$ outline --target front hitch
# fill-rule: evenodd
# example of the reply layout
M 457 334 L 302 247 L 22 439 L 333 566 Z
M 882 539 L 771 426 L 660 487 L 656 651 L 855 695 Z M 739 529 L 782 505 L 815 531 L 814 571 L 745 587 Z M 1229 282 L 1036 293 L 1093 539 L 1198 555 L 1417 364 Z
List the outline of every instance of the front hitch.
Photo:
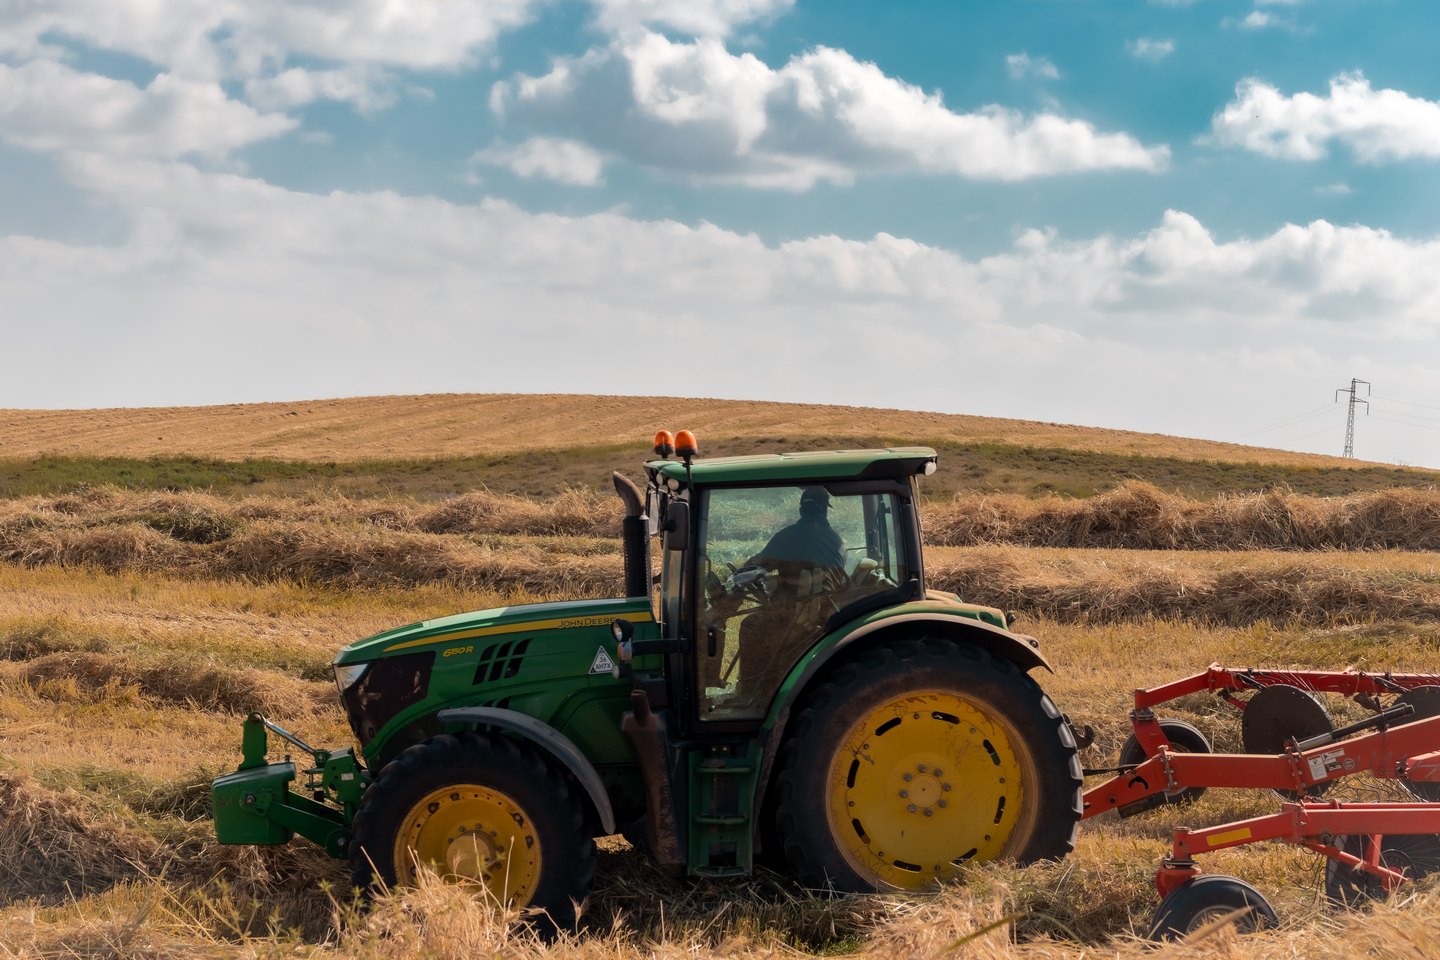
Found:
M 360 765 L 351 748 L 329 751 L 315 748 L 256 712 L 246 717 L 242 740 L 242 761 L 237 771 L 212 781 L 212 805 L 217 838 L 222 844 L 274 845 L 288 842 L 297 833 L 323 847 L 333 858 L 347 857 L 350 825 L 370 776 Z M 269 731 L 311 756 L 314 765 L 303 770 L 308 797 L 291 789 L 298 771 L 288 755 L 282 763 L 267 763 Z

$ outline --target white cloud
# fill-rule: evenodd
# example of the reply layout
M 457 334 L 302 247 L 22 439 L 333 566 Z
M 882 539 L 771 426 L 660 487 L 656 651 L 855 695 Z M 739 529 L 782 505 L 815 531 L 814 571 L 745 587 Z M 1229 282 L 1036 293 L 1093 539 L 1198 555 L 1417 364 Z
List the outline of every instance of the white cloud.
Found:
M 773 19 L 793 7 L 795 0 L 592 0 L 597 24 L 603 29 L 623 34 L 639 26 L 666 27 L 694 36 L 724 37 L 729 35 L 739 26 Z
M 1440 243 L 1318 221 L 1250 239 L 1219 240 L 1191 216 L 1174 211 L 1141 236 L 1066 240 L 1049 230 L 1029 231 L 1009 250 L 976 259 L 887 233 L 861 240 L 821 235 L 779 244 L 705 224 L 636 220 L 613 212 L 579 217 L 531 213 L 496 200 L 467 205 L 390 193 L 309 195 L 174 163 L 127 163 L 80 155 L 67 162 L 79 184 L 130 226 L 114 247 L 14 237 L 0 237 L 0 302 L 6 303 L 8 350 L 33 359 L 0 379 L 0 405 L 163 403 L 419 391 L 630 391 L 613 372 L 634 367 L 636 344 L 663 344 L 665 356 L 702 356 L 701 364 L 655 364 L 645 378 L 646 391 L 958 410 L 1227 436 L 1235 422 L 1215 421 L 1217 386 L 1246 384 L 1230 415 L 1248 427 L 1247 402 L 1294 408 L 1296 398 L 1342 383 L 1355 359 L 1394 396 L 1425 396 L 1440 323 Z M 1440 454 L 1407 449 L 1413 462 L 1440 462 Z M 544 365 L 503 362 L 517 356 L 545 357 Z M 1096 389 L 1096 370 L 1115 388 Z
M 361 114 L 371 114 L 391 107 L 399 100 L 402 92 L 419 92 L 413 87 L 405 88 L 389 73 L 372 67 L 361 65 L 322 70 L 293 67 L 272 76 L 248 79 L 244 85 L 247 100 L 262 109 L 283 110 L 305 105 L 318 100 L 329 100 L 352 103 Z
M 1353 193 L 1352 187 L 1342 181 L 1330 184 L 1321 186 L 1315 188 L 1315 193 L 1324 196 L 1347 196 Z
M 1139 59 L 1155 63 L 1160 61 L 1171 55 L 1175 49 L 1175 42 L 1171 39 L 1139 38 L 1126 44 L 1127 48 L 1132 55 Z
M 1236 27 L 1242 30 L 1256 31 L 1270 29 L 1276 29 L 1294 32 L 1298 32 L 1300 28 L 1294 18 L 1256 9 L 1238 20 L 1232 17 L 1224 17 L 1221 22 L 1222 27 Z
M 115 156 L 175 157 L 190 154 L 218 158 L 241 146 L 280 135 L 296 127 L 296 120 L 281 114 L 264 114 L 245 104 L 229 99 L 217 84 L 184 79 L 163 73 L 142 89 L 130 83 L 79 72 L 55 61 L 37 60 L 13 69 L 0 62 L 0 139 L 26 148 L 49 151 L 96 151 Z
M 519 130 L 577 140 L 642 165 L 694 178 L 737 182 L 759 187 L 805 189 L 822 180 L 845 184 L 859 175 L 888 172 L 924 172 L 988 180 L 1008 180 L 1103 169 L 1157 170 L 1166 166 L 1168 147 L 1146 147 L 1126 133 L 1100 133 L 1090 124 L 1048 113 L 1028 117 L 996 106 L 961 114 L 946 108 L 939 93 L 928 94 L 840 51 L 822 47 L 795 57 L 776 70 L 749 54 L 732 55 L 715 39 L 680 44 L 649 32 L 578 58 L 559 58 L 546 76 L 519 76 L 492 89 L 491 107 Z
M 425 69 L 449 69 L 470 64 L 504 31 L 529 20 L 538 0 L 488 0 L 482 4 L 438 0 L 220 0 L 53 0 L 45 3 L 10 4 L 0 9 L 0 49 L 25 54 L 47 37 L 68 37 L 99 48 L 132 54 L 179 74 L 211 78 L 260 76 L 292 57 L 316 58 L 341 63 Z
M 1440 103 L 1414 97 L 1395 89 L 1374 90 L 1362 73 L 1354 72 L 1333 77 L 1327 97 L 1304 92 L 1289 96 L 1259 79 L 1249 78 L 1237 85 L 1236 99 L 1213 118 L 1208 142 L 1221 146 L 1236 146 L 1269 156 L 1290 160 L 1313 161 L 1327 156 L 1330 142 L 1344 143 L 1362 162 L 1376 163 L 1414 158 L 1440 159 Z
M 424 95 L 424 91 L 395 77 L 395 70 L 455 70 L 475 64 L 502 32 L 526 23 L 541 0 L 487 0 L 483 3 L 434 0 L 207 0 L 51 0 L 45 3 L 0 4 L 0 56 L 57 59 L 65 54 L 65 42 L 137 56 L 167 74 L 199 85 L 239 81 L 251 103 L 264 109 L 286 109 L 324 98 L 349 102 L 364 114 L 391 107 L 402 93 Z
M 1048 79 L 1057 79 L 1061 76 L 1055 65 L 1045 57 L 1032 57 L 1025 51 L 1019 53 L 1007 55 L 1005 59 L 1007 70 L 1012 79 L 1022 79 L 1028 76 L 1033 76 Z
M 471 162 L 504 167 L 520 177 L 547 179 L 571 185 L 596 186 L 603 182 L 603 157 L 598 153 L 581 142 L 543 137 L 533 137 L 517 145 L 497 144 L 475 153 L 471 158 Z

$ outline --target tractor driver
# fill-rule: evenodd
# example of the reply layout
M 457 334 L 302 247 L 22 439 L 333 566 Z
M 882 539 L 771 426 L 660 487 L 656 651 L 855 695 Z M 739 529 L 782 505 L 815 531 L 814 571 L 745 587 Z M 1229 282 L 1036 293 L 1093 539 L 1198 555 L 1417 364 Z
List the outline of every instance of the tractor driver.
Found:
M 747 562 L 745 566 L 779 570 L 781 591 L 795 593 L 804 574 L 819 575 L 832 584 L 844 573 L 844 552 L 842 538 L 829 524 L 830 495 L 823 487 L 815 486 L 804 489 L 800 499 L 798 520 L 774 534 L 761 551 Z M 819 592 L 817 583 L 809 592 Z
M 739 652 L 740 676 L 736 699 L 730 709 L 761 708 L 807 641 L 834 610 L 833 595 L 845 585 L 843 540 L 829 523 L 830 495 L 823 487 L 813 486 L 801 492 L 798 520 L 775 533 L 760 552 L 746 562 L 740 570 L 759 574 L 771 570 L 778 571 L 778 582 L 759 608 L 748 613 L 739 627 Z M 722 680 L 727 679 L 733 663 Z

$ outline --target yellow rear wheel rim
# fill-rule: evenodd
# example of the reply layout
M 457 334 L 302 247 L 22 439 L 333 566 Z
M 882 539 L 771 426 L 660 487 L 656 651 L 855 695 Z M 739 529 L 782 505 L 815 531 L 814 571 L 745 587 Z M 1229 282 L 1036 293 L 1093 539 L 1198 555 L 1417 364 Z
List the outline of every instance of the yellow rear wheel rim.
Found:
M 435 790 L 414 804 L 403 819 L 395 844 L 394 857 L 397 879 L 404 886 L 414 885 L 420 868 L 429 868 L 446 881 L 480 886 L 500 902 L 523 908 L 533 897 L 540 881 L 541 849 L 534 825 L 519 805 L 505 793 L 477 784 L 458 784 Z
M 988 860 L 1016 854 L 1015 848 L 1030 831 L 1025 789 L 1035 780 L 1033 762 L 1014 726 L 988 705 L 945 690 L 920 690 L 883 701 L 866 712 L 844 734 L 827 772 L 827 811 L 831 832 L 852 869 L 881 888 L 920 889 L 953 876 L 963 862 Z

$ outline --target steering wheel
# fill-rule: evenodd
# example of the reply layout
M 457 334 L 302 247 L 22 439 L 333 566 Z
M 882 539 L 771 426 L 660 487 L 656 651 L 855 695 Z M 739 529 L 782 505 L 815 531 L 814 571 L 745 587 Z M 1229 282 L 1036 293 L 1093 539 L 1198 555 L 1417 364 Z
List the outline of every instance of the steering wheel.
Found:
M 727 564 L 731 569 L 731 574 L 723 584 L 723 588 L 729 596 L 748 597 L 758 602 L 766 602 L 769 598 L 768 580 L 770 571 L 765 567 L 757 565 L 749 565 L 736 569 L 733 564 Z

